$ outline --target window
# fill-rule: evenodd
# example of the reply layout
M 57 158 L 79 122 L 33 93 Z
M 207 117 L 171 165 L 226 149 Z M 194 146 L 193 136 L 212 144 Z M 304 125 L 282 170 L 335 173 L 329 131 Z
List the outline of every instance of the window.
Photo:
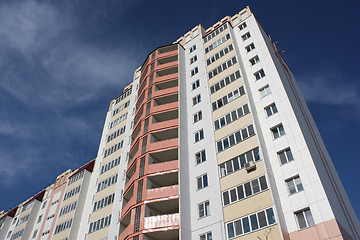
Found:
M 209 233 L 201 234 L 200 236 L 200 240 L 212 240 L 213 239 L 212 236 L 212 232 L 207 232 Z
M 228 85 L 234 81 L 240 78 L 241 77 L 240 72 L 238 69 L 237 71 L 233 73 L 216 83 L 210 87 L 210 90 L 211 94 L 212 94 L 224 87 Z
M 114 202 L 115 194 L 115 193 L 112 194 L 95 202 L 94 204 L 93 211 L 97 211 L 97 210 L 105 207 Z
M 225 126 L 242 117 L 250 112 L 247 103 L 239 108 L 229 113 L 214 121 L 215 131 Z
M 292 161 L 294 160 L 292 153 L 290 149 L 290 148 L 283 150 L 277 153 L 280 159 L 280 161 L 282 165 Z
M 193 76 L 198 73 L 198 67 L 195 67 L 195 68 L 191 70 L 191 76 Z
M 288 188 L 289 194 L 291 195 L 293 194 L 304 190 L 302 185 L 301 180 L 299 176 L 296 176 L 289 179 L 285 180 L 286 183 Z
M 266 86 L 260 89 L 259 88 L 260 97 L 262 98 L 270 94 L 271 93 L 271 89 L 270 89 L 269 85 L 266 85 Z
M 204 133 L 202 128 L 201 130 L 197 131 L 194 135 L 195 139 L 195 143 L 203 139 L 204 139 Z
M 260 60 L 257 54 L 256 56 L 252 58 L 249 60 L 252 66 L 259 62 L 260 62 Z
M 254 136 L 255 134 L 253 125 L 250 125 L 224 138 L 217 142 L 217 149 L 218 153 L 219 153 L 235 145 L 236 144 L 241 142 L 245 140 L 250 137 Z
M 227 175 L 237 171 L 243 168 L 247 162 L 256 162 L 260 160 L 261 159 L 260 157 L 259 148 L 257 147 L 234 158 L 223 163 L 219 165 L 220 177 L 223 177 Z
M 200 82 L 201 81 L 197 80 L 193 82 L 192 85 L 192 90 L 193 90 L 199 87 L 200 86 Z
M 209 72 L 208 73 L 208 78 L 210 79 L 214 77 L 224 71 L 228 68 L 235 64 L 236 62 L 237 64 L 237 60 L 236 57 L 233 57 L 233 58 L 221 64 L 217 67 L 213 69 Z
M 208 181 L 207 174 L 205 174 L 199 177 L 197 177 L 197 190 L 203 189 L 204 188 L 208 186 Z
M 203 150 L 195 154 L 196 164 L 199 164 L 206 161 L 206 155 L 205 150 Z
M 210 201 L 205 201 L 205 202 L 198 204 L 198 208 L 199 218 L 202 218 L 210 215 L 209 202 Z
M 243 40 L 244 41 L 250 38 L 251 36 L 249 32 L 245 33 L 245 34 L 241 36 Z
M 102 218 L 97 220 L 98 221 L 91 222 L 89 228 L 89 233 L 91 233 L 95 231 L 99 230 L 106 227 L 110 225 L 111 221 L 111 215 L 109 215 L 107 216 Z
M 54 233 L 54 235 L 65 230 L 66 229 L 70 228 L 72 224 L 72 219 L 68 220 L 56 226 Z
M 265 77 L 265 73 L 263 69 L 260 70 L 255 73 L 254 74 L 254 75 L 256 79 L 256 80 L 260 80 L 261 78 Z
M 207 66 L 218 60 L 220 58 L 224 56 L 233 50 L 234 50 L 233 46 L 231 43 L 230 45 L 223 49 L 218 52 L 206 60 L 206 62 Z
M 201 102 L 201 95 L 200 94 L 196 96 L 192 99 L 193 101 L 193 106 Z
M 245 91 L 243 86 L 241 86 L 241 87 L 231 92 L 219 99 L 213 102 L 212 103 L 212 110 L 214 111 L 224 106 L 233 101 L 241 96 L 245 94 Z
M 242 30 L 246 28 L 247 26 L 246 22 L 242 23 L 240 26 L 239 24 L 239 29 Z
M 205 48 L 205 53 L 207 53 L 214 49 L 229 39 L 230 39 L 230 35 L 228 32 L 228 34 L 220 39 L 219 39 L 210 45 L 209 47 Z
M 99 183 L 98 182 L 97 191 L 98 192 L 116 183 L 117 181 L 118 174 L 114 174 L 116 175 L 111 176 L 107 179 L 104 180 Z
M 309 208 L 308 208 L 306 209 L 305 209 L 295 213 L 296 218 L 300 229 L 303 229 L 315 225 L 311 212 Z
M 38 219 L 37 223 L 40 223 L 42 219 L 42 215 L 40 215 Z
M 200 111 L 196 113 L 193 115 L 193 123 L 195 123 L 201 120 L 202 118 L 202 111 Z
M 224 31 L 224 30 L 228 28 L 227 23 L 225 23 L 225 24 L 215 30 L 210 34 L 205 37 L 204 39 L 204 43 L 208 42 L 210 40 L 216 36 L 220 33 Z
M 241 218 L 237 219 L 234 221 L 226 223 L 226 227 L 227 235 L 228 239 L 229 239 L 248 233 L 268 226 L 276 223 L 273 208 L 268 208 Z
M 285 133 L 284 128 L 282 124 L 279 125 L 272 128 L 271 129 L 272 135 L 273 133 L 273 138 L 276 139 L 284 135 L 285 135 Z
M 101 171 L 100 174 L 102 174 L 108 171 L 114 167 L 117 167 L 115 166 L 119 165 L 121 157 L 119 157 L 109 162 L 101 167 Z
M 191 53 L 196 50 L 196 45 L 193 45 L 190 49 L 190 53 Z
M 193 62 L 197 61 L 197 55 L 196 55 L 191 58 L 190 59 L 190 64 L 195 63 Z
M 35 230 L 33 234 L 32 238 L 35 238 L 37 234 L 38 230 Z
M 269 117 L 273 115 L 278 112 L 277 108 L 275 104 L 276 103 L 273 103 L 271 104 L 264 108 L 264 109 L 266 113 L 267 117 Z
M 253 51 L 251 50 L 255 49 L 255 47 L 254 43 L 252 43 L 250 44 L 244 48 L 248 51 L 247 52 Z
M 47 201 L 45 201 L 42 205 L 42 209 L 44 209 L 47 203 Z
M 225 191 L 222 193 L 223 201 L 223 205 L 225 206 L 251 196 L 255 194 L 259 193 L 268 189 L 268 187 L 265 176 L 260 177 L 252 180 L 243 184 L 236 186 L 235 187 Z

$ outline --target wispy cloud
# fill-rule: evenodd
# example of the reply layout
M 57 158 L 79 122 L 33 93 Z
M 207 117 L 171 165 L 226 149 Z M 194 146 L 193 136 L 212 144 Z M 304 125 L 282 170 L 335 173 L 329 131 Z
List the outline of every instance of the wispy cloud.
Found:
M 13 179 L 20 176 L 26 178 L 39 171 L 45 173 L 49 166 L 76 167 L 76 162 L 82 162 L 90 160 L 96 152 L 104 116 L 104 112 L 98 113 L 99 109 L 105 111 L 102 103 L 96 102 L 101 97 L 106 103 L 114 96 L 106 96 L 110 92 L 115 95 L 120 93 L 115 90 L 121 91 L 121 87 L 131 81 L 132 75 L 130 69 L 135 69 L 138 61 L 132 57 L 138 54 L 139 48 L 119 44 L 111 49 L 106 45 L 90 41 L 81 34 L 85 20 L 73 15 L 70 4 L 63 8 L 50 1 L 24 0 L 15 0 L 0 3 L 0 94 L 4 93 L 0 97 L 0 138 L 7 140 L 0 145 L 0 187 L 8 187 L 17 182 Z M 97 13 L 102 17 L 108 13 L 104 10 Z
M 320 76 L 302 77 L 298 78 L 298 82 L 304 96 L 307 101 L 312 102 L 329 105 L 339 105 L 343 104 L 352 106 L 360 109 L 360 84 L 355 82 L 350 83 L 349 81 L 345 81 L 344 77 L 337 75 L 339 76 Z

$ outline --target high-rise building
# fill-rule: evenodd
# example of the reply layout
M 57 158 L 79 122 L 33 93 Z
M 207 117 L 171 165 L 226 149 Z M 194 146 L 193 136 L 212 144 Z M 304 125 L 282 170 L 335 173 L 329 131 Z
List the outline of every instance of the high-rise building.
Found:
M 157 48 L 148 55 L 141 67 L 135 70 L 133 80 L 120 96 L 111 101 L 106 117 L 97 157 L 77 170 L 68 170 L 57 178 L 55 183 L 13 209 L 0 215 L 0 239 L 20 239 L 153 240 L 198 239 L 202 240 L 237 239 L 360 239 L 360 224 L 354 212 L 308 108 L 292 74 L 276 46 L 248 7 L 231 17 L 225 17 L 208 29 L 199 25 L 171 44 Z

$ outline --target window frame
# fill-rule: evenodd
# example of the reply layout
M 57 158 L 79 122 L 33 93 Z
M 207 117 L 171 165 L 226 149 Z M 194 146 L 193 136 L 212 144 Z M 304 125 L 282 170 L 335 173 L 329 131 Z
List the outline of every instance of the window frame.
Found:
M 205 173 L 201 175 L 197 177 L 196 176 L 197 187 L 197 191 L 201 190 L 208 187 L 209 185 L 209 181 L 207 173 Z M 200 185 L 198 184 L 201 183 Z
M 304 188 L 301 179 L 299 175 L 296 175 L 287 179 L 285 179 L 285 181 L 289 196 L 293 195 L 300 192 L 304 191 Z M 295 188 L 295 192 L 291 192 L 291 190 L 289 185 L 290 181 L 293 185 L 294 190 Z M 300 182 L 296 182 L 297 179 Z M 299 189 L 299 186 L 301 186 L 301 189 Z
M 279 124 L 274 126 L 275 127 L 270 128 L 272 134 L 273 140 L 275 140 L 281 137 L 286 135 L 286 133 L 284 129 L 284 127 L 282 123 Z M 276 132 L 279 135 L 277 136 L 276 137 Z
M 265 107 L 264 108 L 265 114 L 267 118 L 272 116 L 277 113 L 278 113 L 278 110 L 276 105 L 274 101 L 273 103 L 270 104 Z M 268 111 L 269 109 L 271 112 L 271 113 L 269 116 Z
M 209 200 L 207 200 L 198 204 L 198 219 L 202 219 L 207 217 L 210 216 L 210 204 Z M 204 215 L 202 217 L 201 215 L 202 211 Z M 200 208 L 202 205 L 203 209 L 201 210 Z
M 294 213 L 295 218 L 297 223 L 298 228 L 301 230 L 314 226 L 315 226 L 315 222 L 313 216 L 309 207 L 308 207 L 295 212 Z M 300 221 L 299 217 L 297 217 L 301 215 L 300 214 L 302 215 L 303 219 L 305 222 L 306 226 L 302 227 Z M 309 214 L 306 214 L 307 213 Z
M 199 130 L 194 133 L 194 143 L 196 143 L 204 139 L 204 130 L 202 129 Z

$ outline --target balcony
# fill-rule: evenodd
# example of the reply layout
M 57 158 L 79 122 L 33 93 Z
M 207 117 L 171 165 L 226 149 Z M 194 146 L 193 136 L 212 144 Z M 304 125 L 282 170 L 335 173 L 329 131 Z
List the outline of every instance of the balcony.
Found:
M 130 211 L 121 219 L 120 224 L 119 235 L 120 233 L 119 240 L 123 240 L 127 238 L 126 237 L 132 233 L 133 233 L 133 223 L 131 221 L 131 211 Z
M 136 162 L 127 173 L 126 175 L 125 186 L 124 190 L 126 191 L 127 189 L 133 182 L 136 178 L 137 174 L 138 176 L 136 169 Z
M 163 198 L 167 198 L 180 195 L 179 194 L 179 186 L 177 185 L 170 185 L 172 186 L 161 187 L 157 187 L 152 189 L 148 189 L 144 194 L 143 198 L 147 200 L 150 200 Z M 153 185 L 153 182 L 152 183 Z
M 178 52 L 178 45 L 171 45 L 163 47 L 159 49 L 158 50 L 158 58 L 166 57 L 167 56 L 176 55 Z
M 166 89 L 176 87 L 178 86 L 178 79 L 174 79 L 176 80 L 172 80 L 159 83 L 155 84 L 155 92 L 157 91 Z
M 157 61 L 157 65 L 156 69 L 159 70 L 171 67 L 177 66 L 178 64 L 178 55 L 173 55 L 168 57 L 162 58 Z
M 132 196 L 134 196 L 134 186 L 132 186 L 126 193 L 123 197 L 122 209 L 122 213 L 126 213 L 129 209 L 130 207 L 136 203 L 136 198 Z
M 161 229 L 164 230 L 164 228 L 173 229 L 175 229 L 179 227 L 179 213 L 173 213 L 175 214 L 170 214 L 154 216 L 150 217 L 145 217 L 144 222 L 144 230 L 149 230 L 151 229 L 153 231 L 157 229 Z M 166 239 L 168 240 L 168 238 L 163 238 L 161 239 Z
M 174 161 L 170 161 L 154 164 L 152 164 L 148 165 L 146 172 L 146 174 L 153 174 L 159 172 L 169 171 L 178 170 L 179 168 L 179 164 L 178 160 L 172 160 Z
M 179 240 L 179 230 L 177 229 L 173 230 L 169 230 L 172 228 L 170 228 L 163 231 L 158 231 L 145 233 L 143 236 L 143 240 L 165 240 L 163 239 L 170 240 Z

